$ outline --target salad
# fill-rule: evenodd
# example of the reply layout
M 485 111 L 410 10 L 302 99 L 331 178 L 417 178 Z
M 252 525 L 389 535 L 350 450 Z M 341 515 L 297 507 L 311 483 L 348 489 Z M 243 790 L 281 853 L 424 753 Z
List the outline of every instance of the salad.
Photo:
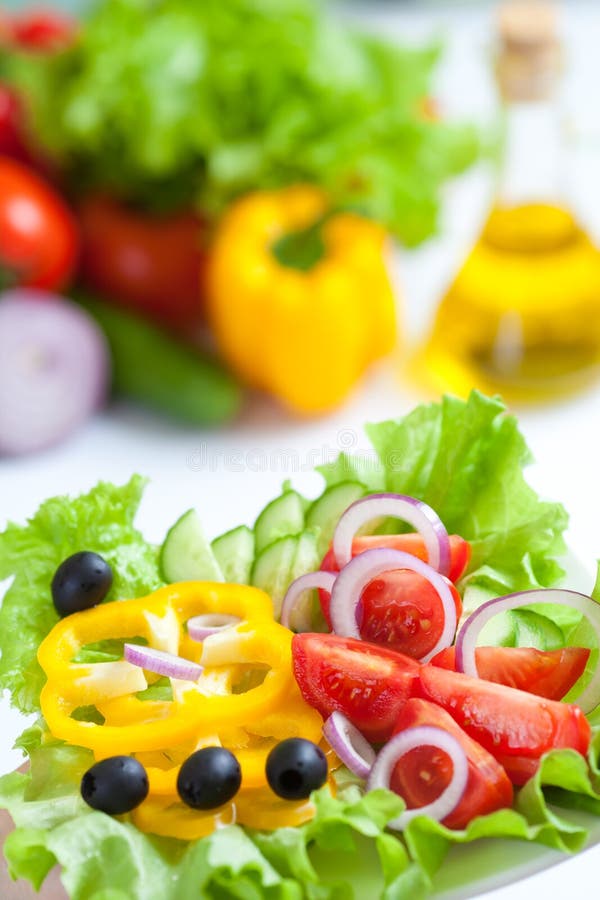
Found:
M 287 484 L 250 527 L 242 525 L 208 542 L 195 511 L 188 511 L 169 529 L 161 548 L 149 544 L 133 522 L 145 482 L 139 475 L 122 487 L 102 482 L 84 496 L 51 498 L 24 526 L 10 523 L 0 537 L 0 579 L 11 579 L 0 613 L 0 683 L 20 711 L 40 716 L 17 741 L 29 768 L 0 778 L 0 803 L 16 823 L 3 848 L 11 874 L 39 888 L 57 863 L 66 894 L 75 900 L 160 900 L 164 898 L 351 898 L 361 872 L 370 878 L 369 895 L 394 900 L 430 895 L 450 847 L 489 838 L 520 839 L 571 853 L 584 847 L 588 834 L 579 812 L 600 813 L 597 656 L 600 615 L 597 599 L 559 586 L 567 516 L 561 504 L 541 500 L 523 478 L 530 455 L 516 423 L 500 402 L 475 392 L 465 401 L 450 397 L 418 408 L 404 418 L 366 427 L 378 460 L 341 456 L 321 468 L 326 489 L 310 502 Z

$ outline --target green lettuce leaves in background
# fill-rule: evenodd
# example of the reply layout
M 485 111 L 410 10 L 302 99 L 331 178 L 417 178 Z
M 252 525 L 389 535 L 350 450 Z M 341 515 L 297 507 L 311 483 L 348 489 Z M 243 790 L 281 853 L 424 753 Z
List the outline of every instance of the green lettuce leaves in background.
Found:
M 79 189 L 105 191 L 150 210 L 195 205 L 207 215 L 219 214 L 232 199 L 250 190 L 307 182 L 326 188 L 335 203 L 353 206 L 385 224 L 407 244 L 417 243 L 435 231 L 442 182 L 471 164 L 480 150 L 475 129 L 448 123 L 424 113 L 424 100 L 429 94 L 439 48 L 409 49 L 360 33 L 327 14 L 316 0 L 103 0 L 85 23 L 77 46 L 54 57 L 14 57 L 5 61 L 4 77 L 12 79 L 26 93 L 34 137 Z

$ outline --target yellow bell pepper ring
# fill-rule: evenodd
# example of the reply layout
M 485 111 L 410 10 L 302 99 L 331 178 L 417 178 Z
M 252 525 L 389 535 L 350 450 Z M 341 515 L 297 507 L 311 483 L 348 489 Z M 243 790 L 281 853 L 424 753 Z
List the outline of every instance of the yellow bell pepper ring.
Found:
M 48 678 L 41 695 L 41 708 L 49 728 L 55 737 L 108 754 L 160 749 L 196 739 L 203 733 L 212 733 L 268 714 L 287 696 L 293 683 L 291 660 L 291 632 L 272 621 L 272 603 L 266 594 L 247 586 L 190 582 L 164 588 L 145 598 L 111 603 L 71 615 L 59 622 L 41 645 L 38 658 Z M 72 658 L 86 644 L 106 638 L 146 637 L 151 642 L 152 634 L 146 613 L 165 614 L 169 604 L 183 621 L 200 612 L 225 612 L 242 617 L 255 616 L 254 625 L 243 621 L 235 630 L 248 662 L 267 671 L 263 682 L 242 693 L 201 693 L 201 686 L 193 685 L 172 701 L 143 701 L 130 692 L 115 698 L 113 688 L 94 678 L 94 665 L 88 666 L 90 676 L 82 676 L 81 666 L 71 663 Z M 76 720 L 72 715 L 76 707 L 93 703 L 106 718 L 104 724 Z
M 353 213 L 331 209 L 324 194 L 314 187 L 302 185 L 277 191 L 253 193 L 235 203 L 221 221 L 213 244 L 208 274 L 208 315 L 222 355 L 245 382 L 272 393 L 299 414 L 326 412 L 342 401 L 370 363 L 392 350 L 396 338 L 395 302 L 385 260 L 387 235 L 380 226 Z

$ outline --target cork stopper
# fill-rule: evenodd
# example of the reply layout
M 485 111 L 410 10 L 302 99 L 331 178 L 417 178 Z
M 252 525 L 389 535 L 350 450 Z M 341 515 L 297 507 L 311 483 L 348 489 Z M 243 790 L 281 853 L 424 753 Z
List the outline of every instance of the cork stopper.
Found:
M 545 0 L 511 0 L 501 5 L 498 12 L 498 33 L 499 47 L 496 60 L 496 74 L 502 96 L 509 102 L 532 102 L 549 98 L 555 90 L 561 71 L 562 55 L 558 31 L 557 11 L 554 4 Z

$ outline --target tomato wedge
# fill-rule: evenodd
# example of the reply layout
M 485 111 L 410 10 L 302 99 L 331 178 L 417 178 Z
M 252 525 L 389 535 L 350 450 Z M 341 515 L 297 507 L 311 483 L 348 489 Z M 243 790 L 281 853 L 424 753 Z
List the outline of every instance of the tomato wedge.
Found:
M 437 705 L 422 699 L 409 699 L 400 713 L 394 734 L 415 726 L 426 725 L 439 727 L 456 738 L 467 755 L 469 771 L 467 785 L 463 796 L 453 812 L 442 821 L 449 828 L 464 828 L 474 818 L 511 805 L 513 798 L 512 785 L 505 771 L 492 755 L 466 734 L 454 721 L 449 714 Z M 423 747 L 412 750 L 405 754 L 395 768 L 391 780 L 391 788 L 404 799 L 410 809 L 423 806 L 435 800 L 447 786 L 452 777 L 452 762 L 444 752 L 432 747 Z
M 478 647 L 476 651 L 477 668 L 480 678 L 522 690 L 548 699 L 559 700 L 564 697 L 584 672 L 591 651 L 586 648 L 569 647 L 552 651 L 543 651 L 527 647 Z M 449 647 L 439 653 L 431 660 L 431 664 L 446 669 L 456 671 L 454 647 Z
M 506 763 L 506 757 L 521 757 L 538 760 L 547 751 L 557 748 L 571 748 L 583 754 L 587 752 L 590 739 L 590 727 L 582 711 L 574 705 L 541 698 L 521 690 L 468 676 L 430 665 L 420 667 L 418 689 L 421 696 L 443 707 L 471 738 L 476 740 L 496 758 Z
M 418 660 L 424 657 L 436 646 L 443 629 L 443 609 L 438 594 L 428 581 L 420 575 L 408 570 L 396 570 L 372 581 L 362 593 L 363 616 L 360 635 L 367 641 L 382 645 Z M 427 557 L 424 542 L 419 534 L 411 533 L 402 535 L 360 537 L 353 541 L 353 556 L 373 547 L 387 547 L 403 550 L 425 561 Z M 456 579 L 465 570 L 470 554 L 470 545 L 457 535 L 450 538 L 451 546 L 451 573 Z M 329 623 L 329 610 L 330 594 L 320 590 L 320 600 L 323 613 Z M 452 581 L 447 581 L 453 594 L 458 620 L 462 611 L 462 601 Z M 331 549 L 324 559 L 321 568 L 330 571 L 338 571 Z
M 358 640 L 323 634 L 305 633 L 295 635 L 292 642 L 293 665 L 294 673 L 304 699 L 326 719 L 335 710 L 341 711 L 372 742 L 382 742 L 390 737 L 405 702 L 414 694 L 420 667 L 414 660 L 383 648 Z

